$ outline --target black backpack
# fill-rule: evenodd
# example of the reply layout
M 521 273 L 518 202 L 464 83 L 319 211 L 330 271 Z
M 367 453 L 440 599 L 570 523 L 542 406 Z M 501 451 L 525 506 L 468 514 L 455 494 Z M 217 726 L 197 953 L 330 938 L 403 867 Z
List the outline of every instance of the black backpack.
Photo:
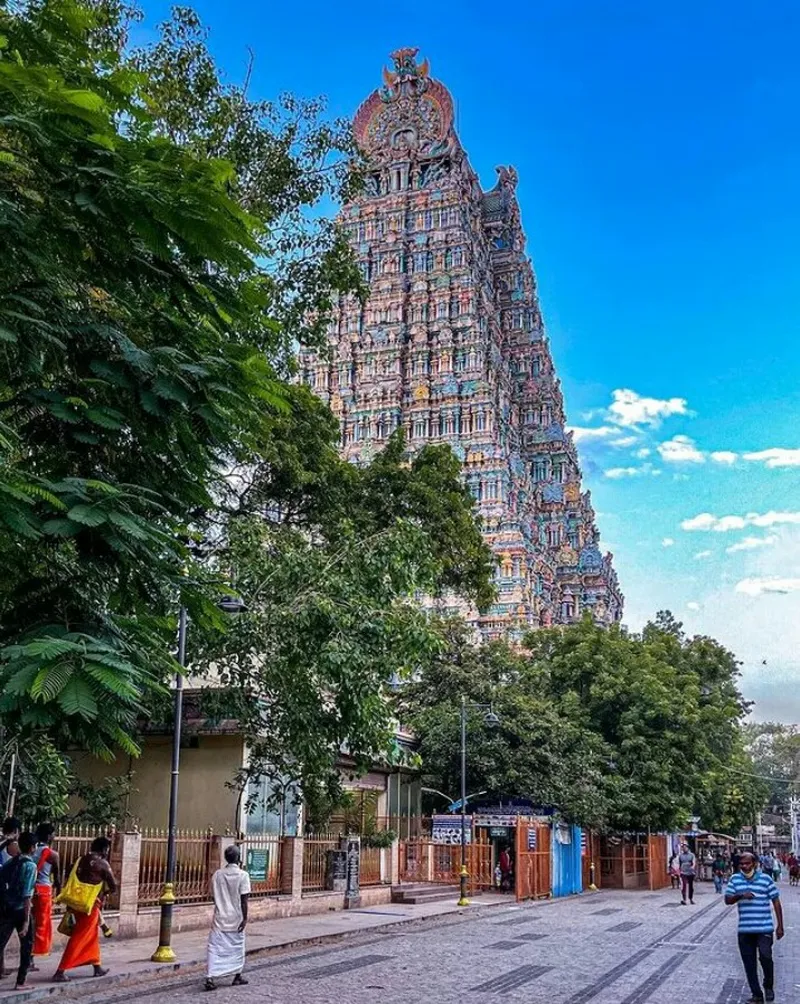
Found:
M 23 857 L 19 855 L 6 862 L 0 870 L 0 910 L 5 916 L 15 908 L 12 904 L 18 904 L 22 901 L 23 883 Z

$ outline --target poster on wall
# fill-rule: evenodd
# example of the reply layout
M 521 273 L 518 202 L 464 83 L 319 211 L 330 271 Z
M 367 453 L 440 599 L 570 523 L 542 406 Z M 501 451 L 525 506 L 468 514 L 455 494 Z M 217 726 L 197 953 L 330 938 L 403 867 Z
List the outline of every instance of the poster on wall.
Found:
M 433 844 L 452 845 L 459 845 L 461 841 L 461 817 L 452 815 L 433 815 L 432 820 L 432 840 Z M 472 818 L 468 816 L 465 820 L 465 840 L 467 844 L 471 843 Z
M 269 850 L 262 848 L 248 848 L 246 858 L 246 870 L 248 873 L 251 881 L 266 881 L 269 865 Z
M 537 851 L 537 832 L 535 827 L 529 827 L 527 833 L 527 847 L 528 851 Z

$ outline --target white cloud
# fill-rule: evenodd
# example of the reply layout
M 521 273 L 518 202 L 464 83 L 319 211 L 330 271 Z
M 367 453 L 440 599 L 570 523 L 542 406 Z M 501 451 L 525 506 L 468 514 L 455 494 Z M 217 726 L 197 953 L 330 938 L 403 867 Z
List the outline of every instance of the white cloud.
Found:
M 743 529 L 747 526 L 747 519 L 739 516 L 730 515 L 719 518 L 716 524 L 713 528 L 715 532 L 726 532 Z
M 710 454 L 712 461 L 722 464 L 730 465 L 736 462 L 738 457 L 737 453 L 730 451 L 715 451 Z
M 650 448 L 644 447 L 636 451 L 635 456 L 640 459 L 644 459 L 650 456 L 652 452 Z
M 624 436 L 611 441 L 610 445 L 616 448 L 627 448 L 632 446 L 639 442 L 639 437 L 634 435 Z
M 687 609 L 694 611 L 700 611 L 700 604 L 692 601 L 687 603 Z
M 643 473 L 642 468 L 632 467 L 618 467 L 605 470 L 604 473 L 605 477 L 612 479 L 618 479 L 630 476 L 635 476 Z
M 676 463 L 705 463 L 705 456 L 696 446 L 694 442 L 690 437 L 683 435 L 676 435 L 671 440 L 661 443 L 657 448 L 660 455 L 664 461 Z
M 675 542 L 673 538 L 665 537 L 662 541 L 662 547 L 667 548 L 673 546 Z
M 682 398 L 661 399 L 644 397 L 629 389 L 617 389 L 612 392 L 612 402 L 608 410 L 609 420 L 620 426 L 633 427 L 643 425 L 657 427 L 663 419 L 672 415 L 689 415 L 687 401 Z
M 736 592 L 755 597 L 767 594 L 779 594 L 783 595 L 794 592 L 800 591 L 800 578 L 765 577 L 767 578 L 749 578 L 739 581 L 735 588 Z
M 591 427 L 569 426 L 566 431 L 571 432 L 576 443 L 604 439 L 612 435 L 618 434 L 618 430 L 609 426 Z
M 779 539 L 777 535 L 771 535 L 766 537 L 757 537 L 749 536 L 734 544 L 726 549 L 726 553 L 732 554 L 742 551 L 754 550 L 762 547 L 774 545 Z
M 693 556 L 695 560 L 703 560 L 711 557 L 713 552 L 710 550 L 703 550 L 698 552 Z
M 769 527 L 780 524 L 800 524 L 800 512 L 770 511 L 762 515 L 751 513 L 747 516 L 748 520 L 753 526 L 762 527 Z
M 744 516 L 730 515 L 718 517 L 710 513 L 705 512 L 681 522 L 681 529 L 688 531 L 707 531 L 724 532 L 743 529 L 748 526 L 763 528 L 784 524 L 800 524 L 800 512 L 782 511 L 770 511 L 763 514 L 749 513 Z
M 800 448 L 796 449 L 780 448 L 770 448 L 759 451 L 750 452 L 743 454 L 743 459 L 751 462 L 764 462 L 767 468 L 792 467 L 800 466 Z
M 706 512 L 685 520 L 680 524 L 681 528 L 686 531 L 705 531 L 713 529 L 717 521 L 717 517 L 712 514 Z

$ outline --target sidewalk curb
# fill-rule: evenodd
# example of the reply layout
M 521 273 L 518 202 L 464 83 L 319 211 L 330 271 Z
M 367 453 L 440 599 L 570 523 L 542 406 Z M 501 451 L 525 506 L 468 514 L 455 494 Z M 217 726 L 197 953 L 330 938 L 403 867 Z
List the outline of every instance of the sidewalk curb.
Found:
M 23 991 L 0 989 L 0 1002 L 13 1001 L 22 1002 L 61 997 L 68 1000 L 70 996 L 86 996 L 99 994 L 106 988 L 142 981 L 149 981 L 158 975 L 164 976 L 201 970 L 206 960 L 201 958 L 170 964 L 153 964 L 134 972 L 121 972 L 101 978 L 95 986 L 92 977 L 77 979 L 66 984 L 38 987 Z M 345 941 L 361 935 L 386 932 L 411 925 L 505 908 L 512 904 L 500 902 L 485 904 L 474 903 L 468 907 L 458 907 L 439 914 L 401 919 L 396 921 L 350 931 L 333 932 L 305 938 L 299 938 L 273 945 L 249 949 L 245 952 L 247 959 L 262 957 L 333 942 L 338 940 Z M 561 900 L 533 900 L 527 902 L 543 904 L 569 900 L 571 896 Z

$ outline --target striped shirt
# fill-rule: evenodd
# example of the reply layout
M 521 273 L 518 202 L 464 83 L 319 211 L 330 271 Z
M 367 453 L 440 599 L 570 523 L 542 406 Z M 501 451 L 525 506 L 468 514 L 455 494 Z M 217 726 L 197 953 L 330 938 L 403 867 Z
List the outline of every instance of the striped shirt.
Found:
M 754 899 L 742 899 L 737 902 L 739 917 L 739 925 L 738 929 L 740 933 L 771 933 L 774 929 L 773 915 L 771 905 L 772 901 L 779 899 L 779 891 L 772 878 L 758 868 L 749 880 L 740 872 L 733 873 L 727 884 L 726 895 L 742 895 L 751 891 L 754 895 Z

